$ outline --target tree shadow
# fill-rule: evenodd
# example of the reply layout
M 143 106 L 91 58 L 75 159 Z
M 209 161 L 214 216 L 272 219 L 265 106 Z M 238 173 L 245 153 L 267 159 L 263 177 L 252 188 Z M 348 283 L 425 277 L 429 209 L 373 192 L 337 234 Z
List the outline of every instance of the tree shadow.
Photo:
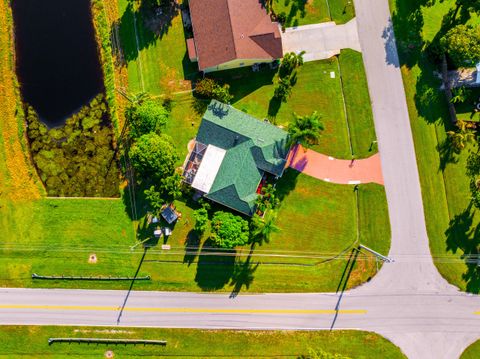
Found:
M 308 0 L 291 0 L 292 4 L 286 18 L 285 24 L 287 27 L 292 25 L 295 26 L 295 23 L 298 24 L 298 19 L 295 19 L 295 18 L 299 12 L 301 18 L 303 18 L 306 16 L 306 12 L 305 8 L 307 1 Z M 294 20 L 293 24 L 292 20 Z
M 448 114 L 448 104 L 444 92 L 440 89 L 441 83 L 441 79 L 434 74 L 438 73 L 438 69 L 429 61 L 423 57 L 418 63 L 422 71 L 421 72 L 417 79 L 416 88 L 416 92 L 414 98 L 416 107 L 419 115 L 423 117 L 428 124 L 439 123 L 449 127 L 450 121 Z
M 276 69 L 271 69 L 269 65 L 261 65 L 259 72 L 253 72 L 251 67 L 245 67 L 221 71 L 209 74 L 209 76 L 222 84 L 226 83 L 230 85 L 230 92 L 233 97 L 231 102 L 234 103 L 240 100 L 255 91 L 264 86 L 271 85 L 273 84 L 273 79 L 276 73 Z
M 458 249 L 463 250 L 468 238 L 472 235 L 473 231 L 472 226 L 473 222 L 474 212 L 472 209 L 473 205 L 471 201 L 468 206 L 464 211 L 459 214 L 457 214 L 449 221 L 449 226 L 445 232 L 446 237 L 447 251 L 451 251 L 452 253 L 456 253 Z
M 203 116 L 206 111 L 211 100 L 203 99 L 199 98 L 194 95 L 193 100 L 191 103 L 191 107 L 196 114 L 201 115 Z
M 168 34 L 169 29 L 172 25 L 172 21 L 179 13 L 180 7 L 175 1 L 167 2 L 165 6 L 157 7 L 151 7 L 150 2 L 143 0 L 138 8 L 135 8 L 135 1 L 129 1 L 125 10 L 120 19 L 112 24 L 111 33 L 118 32 L 123 53 L 124 62 L 128 62 L 137 59 L 140 51 L 151 46 L 159 39 Z
M 213 240 L 207 239 L 203 244 L 199 254 L 195 281 L 200 288 L 204 291 L 210 291 L 222 289 L 227 284 L 228 284 L 233 275 L 236 256 L 236 251 L 234 250 L 228 251 L 219 249 L 213 246 Z
M 142 0 L 139 7 L 138 12 L 141 16 L 145 28 L 160 38 L 167 34 L 172 24 L 173 19 L 180 13 L 181 5 L 176 1 L 160 1 L 160 6 L 149 0 Z
M 405 65 L 409 68 L 412 68 L 417 62 L 422 53 L 422 50 L 424 42 L 422 36 L 424 21 L 421 7 L 426 6 L 429 0 L 419 0 L 415 1 L 398 1 L 396 4 L 396 9 L 392 16 L 392 21 L 395 34 L 397 47 L 400 57 L 401 65 Z M 385 39 L 391 40 L 392 33 L 391 28 L 387 27 L 384 32 Z
M 274 119 L 275 119 L 281 106 L 281 100 L 277 97 L 273 96 L 270 100 L 269 102 L 268 111 L 267 113 L 269 118 Z
M 230 298 L 235 298 L 240 292 L 243 286 L 248 290 L 254 279 L 254 275 L 259 266 L 260 263 L 252 263 L 251 258 L 254 251 L 255 244 L 254 242 L 251 246 L 249 254 L 247 258 L 244 262 L 240 260 L 235 263 L 233 274 L 231 279 L 230 284 L 234 286 L 230 295 Z
M 122 193 L 122 200 L 125 206 L 126 213 L 128 214 L 131 220 L 137 220 L 143 217 L 147 214 L 149 206 L 144 193 L 145 187 L 136 183 L 135 184 L 135 180 L 129 180 L 127 185 L 124 189 Z
M 458 163 L 458 160 L 457 153 L 454 148 L 452 142 L 450 138 L 446 138 L 443 142 L 437 145 L 437 149 L 439 153 L 440 158 L 439 171 L 443 172 L 446 168 L 447 164 L 454 164 Z
M 394 66 L 398 68 L 400 65 L 396 45 L 392 21 L 390 18 L 388 26 L 383 30 L 382 37 L 384 39 L 386 54 L 386 63 Z
M 183 263 L 186 263 L 188 267 L 189 266 L 193 263 L 194 263 L 197 257 L 198 257 L 200 246 L 200 237 L 198 233 L 194 230 L 190 230 L 185 241 L 185 252 L 183 260 Z
M 480 268 L 477 259 L 480 252 L 480 225 L 478 225 L 474 228 L 472 228 L 473 219 L 475 214 L 475 210 L 471 201 L 467 208 L 462 213 L 455 215 L 449 224 L 449 228 L 445 232 L 446 238 L 447 250 L 455 254 L 459 250 L 463 252 L 461 256 L 465 263 L 467 270 L 462 276 L 466 283 L 466 291 L 473 293 L 480 294 Z
M 288 168 L 290 169 L 286 169 L 283 175 L 276 184 L 276 193 L 278 200 L 283 201 L 295 188 L 297 183 L 298 177 L 301 174 L 297 170 Z

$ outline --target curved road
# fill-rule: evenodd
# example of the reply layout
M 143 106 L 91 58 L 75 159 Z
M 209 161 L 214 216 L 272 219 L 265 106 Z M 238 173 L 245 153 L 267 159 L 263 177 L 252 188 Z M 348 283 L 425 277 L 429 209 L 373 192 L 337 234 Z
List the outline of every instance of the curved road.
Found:
M 414 149 L 404 91 L 389 13 L 387 0 L 355 0 L 358 27 L 370 91 L 386 190 L 392 231 L 392 245 L 389 256 L 396 261 L 384 265 L 379 274 L 369 283 L 343 294 L 286 294 L 240 295 L 231 300 L 227 295 L 182 293 L 64 290 L 18 289 L 0 289 L 0 324 L 53 324 L 98 325 L 255 329 L 335 329 L 344 328 L 370 330 L 385 336 L 399 346 L 409 358 L 430 359 L 457 358 L 465 347 L 480 336 L 480 297 L 462 293 L 444 281 L 437 272 L 430 255 Z

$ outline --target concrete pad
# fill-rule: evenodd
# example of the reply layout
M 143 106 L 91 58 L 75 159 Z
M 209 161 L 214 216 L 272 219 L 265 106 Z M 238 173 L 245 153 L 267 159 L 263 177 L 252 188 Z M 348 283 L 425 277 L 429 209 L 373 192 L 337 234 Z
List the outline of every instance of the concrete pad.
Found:
M 361 51 L 358 35 L 356 19 L 353 19 L 346 24 L 342 25 L 337 25 L 333 22 L 328 22 L 324 23 L 287 28 L 282 35 L 282 41 L 284 54 L 290 52 L 300 53 L 305 50 L 304 60 L 305 62 L 330 58 L 335 55 L 339 54 L 341 49 L 348 48 L 359 51 Z

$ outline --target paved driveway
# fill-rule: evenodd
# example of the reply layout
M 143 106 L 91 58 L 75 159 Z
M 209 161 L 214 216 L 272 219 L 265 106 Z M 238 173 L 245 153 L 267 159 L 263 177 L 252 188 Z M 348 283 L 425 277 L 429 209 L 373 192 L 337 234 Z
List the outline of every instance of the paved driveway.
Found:
M 306 150 L 300 145 L 292 149 L 288 163 L 290 167 L 310 176 L 329 182 L 343 184 L 377 183 L 383 185 L 383 180 L 380 157 L 378 153 L 368 158 L 355 160 L 343 160 L 324 155 L 310 149 Z
M 282 41 L 284 54 L 290 52 L 298 53 L 302 51 L 306 52 L 304 56 L 304 61 L 312 61 L 326 59 L 340 53 L 340 49 L 349 48 L 361 51 L 358 35 L 356 19 L 353 19 L 346 24 L 342 25 L 337 25 L 333 22 L 329 22 L 317 24 L 301 26 L 289 28 L 282 34 Z

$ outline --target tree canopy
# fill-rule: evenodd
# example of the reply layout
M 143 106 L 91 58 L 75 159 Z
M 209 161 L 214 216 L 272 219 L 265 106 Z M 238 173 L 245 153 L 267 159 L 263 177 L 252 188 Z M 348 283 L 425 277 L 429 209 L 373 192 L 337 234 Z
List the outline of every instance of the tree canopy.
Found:
M 213 217 L 211 224 L 211 238 L 218 247 L 227 249 L 231 249 L 237 246 L 245 245 L 249 239 L 249 227 L 248 222 L 239 216 L 234 215 L 229 212 L 218 211 Z
M 291 144 L 299 143 L 306 147 L 310 147 L 312 145 L 318 144 L 321 135 L 321 131 L 323 131 L 324 127 L 321 121 L 320 117 L 316 111 L 310 115 L 300 116 L 295 113 L 294 116 L 294 121 L 289 124 L 288 129 Z
M 139 173 L 140 177 L 144 179 L 149 178 L 160 181 L 174 174 L 175 164 L 179 157 L 176 152 L 175 148 L 170 137 L 166 135 L 159 135 L 155 133 L 150 133 L 141 136 L 135 144 L 131 147 L 129 152 L 131 163 L 135 170 Z
M 465 25 L 461 24 L 450 29 L 440 41 L 443 50 L 448 54 L 449 58 L 453 61 L 456 66 L 462 66 L 476 63 L 480 61 L 480 26 Z
M 130 136 L 133 138 L 137 138 L 149 133 L 152 132 L 160 133 L 160 131 L 165 125 L 169 117 L 169 113 L 162 104 L 157 101 L 151 99 L 147 99 L 133 104 L 126 109 L 125 114 L 129 122 L 129 126 Z

